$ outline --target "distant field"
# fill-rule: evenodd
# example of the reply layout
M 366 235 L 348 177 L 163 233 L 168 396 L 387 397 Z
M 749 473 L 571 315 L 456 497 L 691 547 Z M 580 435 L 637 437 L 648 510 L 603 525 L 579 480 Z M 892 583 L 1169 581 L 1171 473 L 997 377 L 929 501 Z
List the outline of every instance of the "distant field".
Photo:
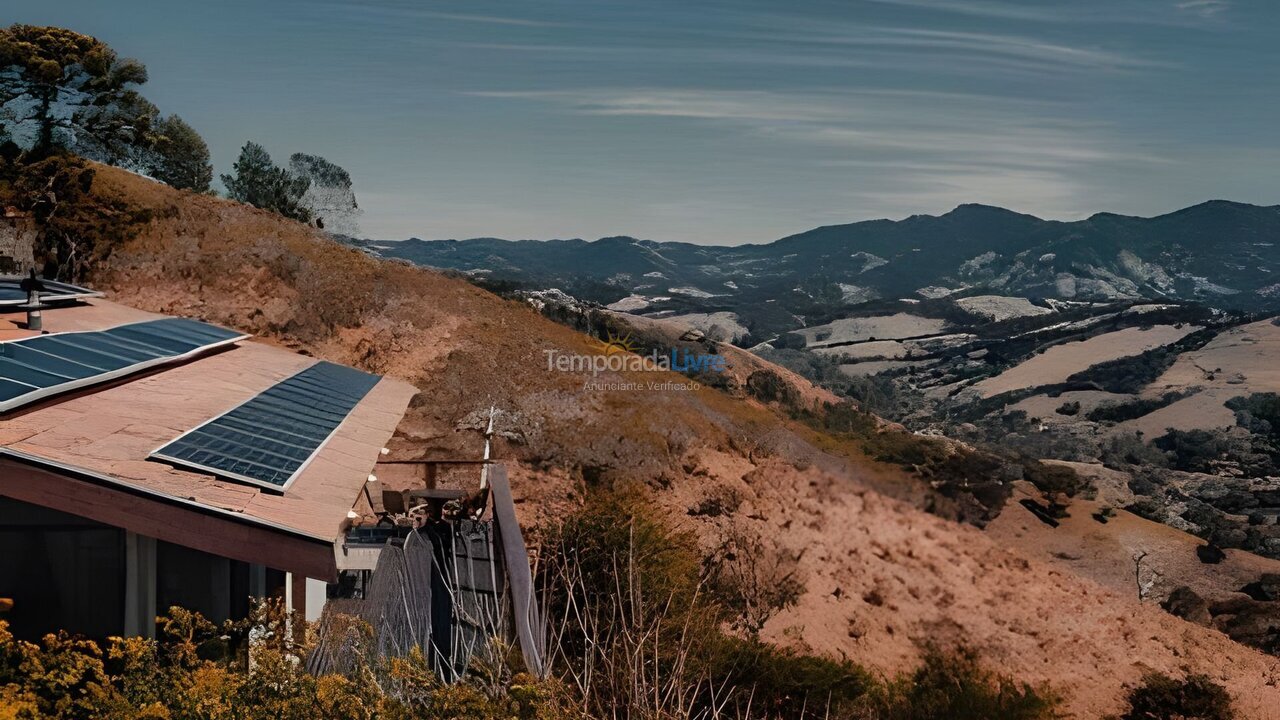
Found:
M 1158 325 L 1148 329 L 1128 328 L 1095 336 L 1086 340 L 1053 346 L 1040 355 L 1036 355 L 996 376 L 977 383 L 974 387 L 983 398 L 1015 390 L 1062 382 L 1072 375 L 1099 363 L 1140 354 L 1147 350 L 1174 342 L 1199 328 L 1189 325 L 1179 328 L 1169 325 Z
M 863 342 L 851 345 L 828 348 L 812 348 L 815 353 L 828 356 L 855 359 L 879 358 L 896 359 L 906 357 L 909 348 L 904 343 L 894 340 L 879 340 L 870 342 Z
M 1158 395 L 1169 389 L 1180 389 L 1197 386 L 1232 389 L 1238 394 L 1280 390 L 1280 328 L 1265 320 L 1226 330 L 1200 349 L 1183 354 L 1166 372 L 1145 390 L 1144 394 Z
M 1119 403 L 1133 399 L 1131 395 L 1090 390 L 1065 392 L 1058 397 L 1052 397 L 1042 394 L 1026 398 L 1013 405 L 1010 409 L 1026 411 L 1028 418 L 1038 418 L 1047 423 L 1062 422 L 1076 422 L 1085 416 L 1088 412 L 1101 405 Z M 1065 404 L 1079 402 L 1081 409 L 1073 416 L 1059 414 L 1056 410 Z
M 1155 397 L 1170 391 L 1182 391 L 1197 387 L 1204 388 L 1199 392 L 1140 418 L 1120 424 L 1115 432 L 1141 431 L 1150 437 L 1162 435 L 1170 428 L 1182 430 L 1209 429 L 1235 425 L 1234 413 L 1223 404 L 1232 398 L 1262 392 L 1280 392 L 1280 328 L 1265 320 L 1224 331 L 1202 348 L 1181 355 L 1166 372 L 1141 392 L 1144 397 Z
M 1141 417 L 1118 424 L 1112 432 L 1118 434 L 1130 434 L 1140 431 L 1145 437 L 1152 438 L 1162 436 L 1170 429 L 1184 430 L 1229 427 L 1235 425 L 1235 414 L 1223 404 L 1231 398 L 1244 393 L 1218 388 L 1203 391 L 1177 401 Z
M 956 305 L 969 312 L 985 317 L 993 322 L 997 322 L 1016 317 L 1034 316 L 1052 314 L 1054 310 L 1036 305 L 1026 298 L 989 295 L 983 295 L 959 299 L 955 301 Z
M 937 363 L 939 359 L 924 359 L 919 361 L 903 360 L 881 360 L 842 364 L 840 368 L 841 373 L 848 377 L 856 377 L 867 376 L 904 368 L 924 368 Z
M 843 342 L 859 342 L 875 340 L 910 338 L 941 333 L 946 328 L 946 321 L 939 319 L 922 317 L 906 313 L 897 313 L 890 316 L 858 318 L 844 318 L 825 324 L 802 329 L 795 331 L 804 337 L 810 348 L 820 347 Z
M 750 334 L 748 329 L 740 323 L 737 315 L 731 312 L 715 312 L 713 313 L 696 313 L 668 316 L 667 320 L 685 324 L 702 332 L 712 339 L 719 341 L 732 341 Z

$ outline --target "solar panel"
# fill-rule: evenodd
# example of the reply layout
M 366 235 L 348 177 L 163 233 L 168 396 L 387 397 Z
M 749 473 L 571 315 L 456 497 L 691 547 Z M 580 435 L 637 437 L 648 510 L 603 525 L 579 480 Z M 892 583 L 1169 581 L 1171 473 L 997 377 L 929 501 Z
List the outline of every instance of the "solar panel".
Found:
M 377 383 L 381 377 L 337 364 L 321 361 L 266 390 L 235 408 L 193 429 L 150 455 L 154 459 L 283 492 L 315 456 L 354 408 Z
M 86 299 L 103 297 L 103 293 L 78 286 L 50 280 L 42 280 L 46 290 L 40 293 L 40 300 L 46 304 L 57 304 Z M 0 277 L 0 312 L 11 309 L 15 306 L 25 304 L 27 300 L 27 293 L 20 288 L 23 277 Z
M 222 345 L 245 339 L 246 335 L 202 322 L 179 318 L 164 318 L 119 326 L 105 330 L 47 334 L 0 343 L 0 412 L 5 412 L 56 394 L 119 378 L 159 365 L 183 360 Z

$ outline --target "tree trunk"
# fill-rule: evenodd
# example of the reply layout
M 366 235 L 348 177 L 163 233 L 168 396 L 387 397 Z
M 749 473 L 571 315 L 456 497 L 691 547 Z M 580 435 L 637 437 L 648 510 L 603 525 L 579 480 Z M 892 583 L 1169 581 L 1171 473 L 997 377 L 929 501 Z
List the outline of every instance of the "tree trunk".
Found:
M 51 106 L 58 93 L 57 85 L 41 84 L 39 88 L 40 105 L 37 120 L 39 124 L 39 136 L 33 149 L 37 155 L 48 153 L 53 147 L 53 136 L 54 120 L 51 116 Z

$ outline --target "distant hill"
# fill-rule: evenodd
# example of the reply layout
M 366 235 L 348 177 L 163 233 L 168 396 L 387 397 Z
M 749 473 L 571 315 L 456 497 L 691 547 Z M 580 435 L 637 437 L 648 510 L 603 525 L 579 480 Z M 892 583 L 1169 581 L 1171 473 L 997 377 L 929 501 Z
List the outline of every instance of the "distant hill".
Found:
M 963 205 L 941 216 L 917 215 L 899 221 L 877 220 L 822 227 L 765 244 L 725 247 L 613 237 L 594 240 L 511 241 L 490 239 L 361 243 L 374 252 L 432 267 L 453 269 L 531 286 L 573 288 L 583 297 L 609 303 L 630 296 L 628 310 L 728 310 L 775 328 L 787 325 L 786 316 L 826 315 L 832 308 L 878 299 L 925 298 L 981 293 L 1073 300 L 1157 299 L 1191 301 L 1233 309 L 1280 309 L 1280 206 L 1265 207 L 1224 201 L 1211 201 L 1162 216 L 1145 218 L 1102 213 L 1077 222 L 1050 221 L 986 205 Z

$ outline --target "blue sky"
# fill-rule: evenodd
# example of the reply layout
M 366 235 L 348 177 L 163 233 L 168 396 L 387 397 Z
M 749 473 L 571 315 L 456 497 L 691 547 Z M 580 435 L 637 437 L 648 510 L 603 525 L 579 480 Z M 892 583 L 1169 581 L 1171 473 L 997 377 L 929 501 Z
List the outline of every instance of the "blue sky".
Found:
M 9 21 L 61 25 L 98 36 L 151 69 L 145 94 L 165 111 L 181 114 L 208 139 L 217 171 L 226 171 L 245 139 L 260 141 L 281 161 L 296 150 L 325 156 L 350 170 L 363 206 L 365 235 L 383 238 L 423 237 L 592 238 L 616 234 L 704 243 L 763 242 L 819 225 L 945 211 L 964 201 L 996 204 L 1050 218 L 1079 218 L 1101 210 L 1149 216 L 1215 197 L 1275 205 L 1280 171 L 1280 42 L 1280 5 L 1260 0 L 1078 0 L 1069 3 L 992 0 L 693 1 L 337 2 L 258 1 L 184 2 L 6 0 Z

